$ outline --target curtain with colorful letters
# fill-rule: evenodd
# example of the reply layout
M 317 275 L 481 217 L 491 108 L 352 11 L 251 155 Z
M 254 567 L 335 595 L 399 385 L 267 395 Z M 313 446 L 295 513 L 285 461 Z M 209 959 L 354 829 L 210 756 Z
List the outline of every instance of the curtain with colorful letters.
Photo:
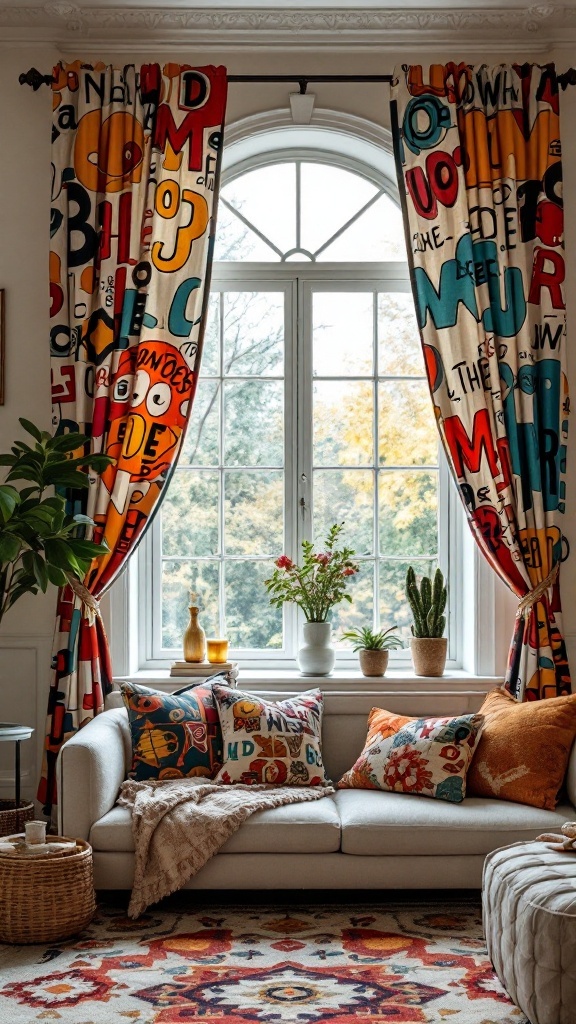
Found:
M 519 600 L 506 677 L 506 688 L 519 700 L 533 700 L 570 693 L 571 685 L 562 628 L 558 571 L 569 550 L 563 529 L 569 400 L 566 370 L 562 178 L 558 83 L 554 66 L 500 65 L 495 67 L 449 64 L 424 67 L 403 65 L 395 70 L 392 92 L 392 122 L 398 179 L 403 206 L 414 297 L 426 368 L 439 432 L 476 541 L 489 562 Z
M 88 492 L 67 493 L 70 511 L 85 513 L 94 520 L 93 539 L 107 544 L 109 552 L 95 561 L 82 585 L 59 592 L 44 764 L 38 796 L 48 813 L 55 800 L 55 764 L 62 742 L 101 710 L 112 678 L 108 644 L 96 601 L 121 571 L 155 512 L 174 466 L 192 406 L 200 364 L 204 314 L 208 296 L 227 87 L 226 68 L 152 64 L 118 67 L 76 63 L 56 65 L 53 83 L 51 234 L 50 275 L 53 426 L 56 433 L 79 430 L 89 437 L 91 450 L 111 455 L 115 461 L 100 477 L 91 476 Z

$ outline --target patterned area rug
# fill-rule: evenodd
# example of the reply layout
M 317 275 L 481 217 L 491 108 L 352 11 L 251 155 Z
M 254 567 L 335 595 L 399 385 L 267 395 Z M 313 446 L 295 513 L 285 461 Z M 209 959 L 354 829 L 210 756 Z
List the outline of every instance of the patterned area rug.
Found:
M 103 905 L 89 930 L 78 939 L 51 948 L 0 946 L 0 1021 L 21 1024 L 58 1021 L 67 1024 L 220 1024 L 438 1024 L 529 1024 L 523 1014 L 513 1006 L 493 973 L 484 945 L 479 904 L 469 901 L 446 907 L 438 903 L 347 906 L 214 907 L 193 913 L 171 909 L 179 901 L 172 898 L 167 908 L 145 914 L 138 922 L 130 922 L 121 908 Z

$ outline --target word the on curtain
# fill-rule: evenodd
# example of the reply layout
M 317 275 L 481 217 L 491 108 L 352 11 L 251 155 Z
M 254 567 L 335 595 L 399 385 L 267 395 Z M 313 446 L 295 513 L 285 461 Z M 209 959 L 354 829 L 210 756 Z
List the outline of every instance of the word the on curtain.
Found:
M 121 570 L 157 508 L 176 460 L 194 397 L 202 348 L 203 316 L 207 300 L 226 98 L 226 69 L 151 64 L 117 68 L 75 63 L 55 67 L 53 87 L 51 242 L 50 265 L 52 398 L 56 433 L 79 429 L 90 438 L 91 450 L 111 455 L 116 462 L 99 477 L 91 479 L 88 494 L 68 493 L 70 511 L 87 513 L 95 522 L 94 539 L 106 542 L 110 553 L 95 561 L 82 586 L 66 587 L 59 595 L 43 774 L 38 795 L 48 811 L 55 798 L 55 759 L 64 740 L 102 709 L 104 696 L 111 683 L 110 655 L 96 601 Z
M 424 70 L 420 65 L 397 68 L 392 93 L 392 115 L 399 186 L 403 201 L 414 296 L 429 382 L 440 435 L 466 507 L 469 523 L 481 551 L 520 600 L 510 654 L 506 685 L 518 700 L 536 699 L 570 693 L 570 678 L 562 632 L 558 569 L 569 548 L 562 532 L 569 402 L 566 369 L 562 178 L 558 83 L 553 65 L 474 66 L 450 64 Z

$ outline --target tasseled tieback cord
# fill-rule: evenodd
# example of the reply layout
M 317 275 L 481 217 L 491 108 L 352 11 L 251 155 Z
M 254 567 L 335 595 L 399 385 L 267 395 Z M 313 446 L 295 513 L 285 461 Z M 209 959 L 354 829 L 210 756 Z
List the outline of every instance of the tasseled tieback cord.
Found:
M 86 617 L 92 626 L 97 617 L 101 618 L 101 614 L 100 605 L 98 601 L 82 583 L 74 577 L 70 575 L 68 578 L 68 582 L 74 594 L 80 598 L 84 606 Z
M 557 563 L 543 581 L 542 581 L 532 590 L 522 598 L 519 602 L 516 614 L 516 618 L 523 617 L 525 611 L 531 607 L 545 594 L 548 589 L 554 585 L 559 571 L 559 563 Z

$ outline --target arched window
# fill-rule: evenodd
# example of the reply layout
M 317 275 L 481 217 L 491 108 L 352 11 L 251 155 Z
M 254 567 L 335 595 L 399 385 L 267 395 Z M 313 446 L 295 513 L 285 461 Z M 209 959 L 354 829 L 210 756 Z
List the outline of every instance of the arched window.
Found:
M 338 605 L 331 617 L 336 638 L 342 629 L 365 625 L 384 629 L 393 625 L 408 638 L 410 617 L 403 587 L 407 564 L 427 573 L 448 562 L 448 488 L 445 469 L 439 465 L 438 439 L 425 375 L 410 289 L 401 211 L 389 178 L 362 159 L 321 150 L 281 147 L 263 152 L 234 164 L 223 179 L 209 312 L 198 393 L 180 461 L 151 535 L 153 578 L 149 659 L 153 663 L 178 656 L 187 619 L 187 593 L 191 589 L 200 595 L 206 632 L 229 637 L 234 658 L 290 664 L 298 648 L 298 615 L 296 607 L 272 608 L 264 584 L 281 552 L 298 561 L 302 538 L 320 544 L 332 522 L 345 522 L 344 540 L 355 549 L 362 569 L 350 588 L 354 603 Z M 344 663 L 350 651 L 340 647 Z

